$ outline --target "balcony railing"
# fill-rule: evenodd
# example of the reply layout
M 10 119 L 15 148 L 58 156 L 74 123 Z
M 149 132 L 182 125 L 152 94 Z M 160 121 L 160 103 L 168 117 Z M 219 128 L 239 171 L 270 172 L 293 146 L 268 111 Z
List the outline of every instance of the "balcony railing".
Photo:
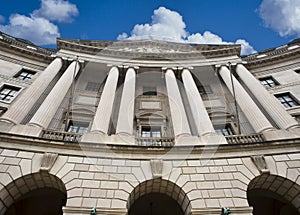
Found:
M 80 138 L 81 138 L 82 134 L 76 133 L 57 131 L 51 130 L 44 130 L 41 136 L 42 138 L 50 140 L 56 140 L 70 142 L 79 142 Z M 137 138 L 136 139 L 136 144 L 142 146 L 167 147 L 171 147 L 175 145 L 175 141 L 173 137 L 148 138 L 143 137 L 139 137 Z M 256 143 L 260 143 L 265 141 L 265 140 L 262 134 L 244 134 L 240 135 L 233 135 L 227 136 L 225 137 L 229 145 L 230 144 L 239 144 Z
M 55 140 L 59 140 L 69 142 L 78 142 L 80 139 L 82 135 L 83 134 L 67 132 L 58 131 L 48 130 L 44 130 L 41 137 L 46 139 Z
M 153 146 L 166 147 L 170 147 L 174 146 L 175 143 L 174 138 L 170 137 L 151 138 L 150 138 L 140 137 L 136 139 L 137 145 L 144 146 Z
M 265 140 L 262 134 L 243 134 L 239 135 L 233 135 L 227 136 L 225 137 L 229 145 L 230 144 L 238 144 L 255 143 L 259 143 L 264 141 Z

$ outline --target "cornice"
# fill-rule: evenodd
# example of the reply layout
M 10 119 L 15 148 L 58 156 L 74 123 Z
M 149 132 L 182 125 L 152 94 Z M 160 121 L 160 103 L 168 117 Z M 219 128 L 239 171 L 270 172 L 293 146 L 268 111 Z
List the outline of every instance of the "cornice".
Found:
M 163 41 L 149 40 L 121 41 L 95 41 L 79 40 L 65 39 L 57 38 L 57 44 L 58 50 L 62 49 L 67 50 L 94 55 L 99 55 L 109 57 L 122 57 L 136 59 L 149 59 L 153 60 L 178 59 L 191 59 L 212 58 L 230 56 L 239 56 L 240 52 L 240 45 L 214 45 L 192 44 L 168 42 Z
M 15 150 L 22 150 L 40 153 L 43 153 L 46 148 L 48 152 L 69 156 L 73 155 L 76 156 L 85 156 L 104 158 L 110 158 L 114 157 L 124 159 L 135 159 L 148 160 L 162 156 L 172 150 L 171 156 L 165 157 L 167 160 L 186 159 L 200 159 L 199 154 L 210 151 L 214 152 L 213 159 L 241 157 L 247 157 L 258 154 L 271 155 L 278 154 L 295 153 L 299 153 L 299 144 L 300 138 L 286 140 L 268 141 L 259 143 L 239 144 L 210 145 L 202 146 L 184 146 L 164 147 L 160 148 L 154 147 L 121 145 L 117 144 L 97 144 L 85 143 L 79 144 L 63 141 L 49 140 L 37 137 L 31 137 L 20 135 L 14 135 L 0 132 L 0 149 L 3 148 Z M 188 152 L 188 158 L 186 156 Z M 205 160 L 206 158 L 201 158 Z
M 21 40 L 2 33 L 0 31 L 0 49 L 6 52 L 7 52 L 18 55 L 23 57 L 40 61 L 42 60 L 47 63 L 51 62 L 52 58 L 51 55 L 55 53 L 55 51 L 53 50 L 43 48 L 30 43 L 31 42 Z
M 269 66 L 280 63 L 291 60 L 298 59 L 299 59 L 300 55 L 300 46 L 298 45 L 292 44 L 294 45 L 287 45 L 279 47 L 273 49 L 269 49 L 249 56 L 243 57 L 242 60 L 247 62 L 247 68 L 250 69 L 254 69 L 256 68 Z

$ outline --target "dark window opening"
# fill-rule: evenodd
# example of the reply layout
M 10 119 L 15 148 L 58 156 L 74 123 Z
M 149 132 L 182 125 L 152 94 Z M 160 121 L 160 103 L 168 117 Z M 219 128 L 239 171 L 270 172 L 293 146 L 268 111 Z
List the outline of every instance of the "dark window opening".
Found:
M 12 86 L 7 85 L 3 85 L 0 91 L 0 100 L 8 102 L 11 102 L 20 90 L 20 88 Z
M 294 99 L 293 98 L 290 94 L 291 93 L 283 93 L 285 94 L 281 94 L 275 95 L 275 96 L 285 108 L 287 108 L 294 107 L 299 105 L 297 101 Z
M 25 69 L 22 69 L 15 77 L 21 80 L 31 80 L 33 75 L 35 75 L 35 72 Z
M 92 82 L 88 82 L 86 86 L 85 90 L 89 91 L 98 92 L 99 91 L 101 86 L 100 83 Z
M 201 95 L 206 95 L 214 93 L 213 92 L 210 86 L 204 86 L 200 85 L 202 86 L 198 86 L 198 90 Z
M 157 96 L 155 95 L 157 95 L 157 88 L 155 87 L 143 87 L 143 95 Z
M 233 135 L 234 135 L 234 133 L 232 128 L 230 124 L 225 124 L 227 125 L 218 125 L 214 126 L 215 132 L 218 134 L 226 136 Z
M 70 121 L 68 125 L 68 127 L 67 131 L 70 132 L 75 133 L 79 133 L 81 134 L 87 132 L 89 125 L 89 123 L 87 122 L 82 122 Z
M 263 78 L 259 79 L 262 84 L 267 88 L 269 88 L 274 87 L 280 85 L 271 77 L 265 77 L 267 78 Z
M 142 126 L 141 131 L 141 137 L 152 138 L 160 138 L 161 136 L 161 127 L 157 126 Z

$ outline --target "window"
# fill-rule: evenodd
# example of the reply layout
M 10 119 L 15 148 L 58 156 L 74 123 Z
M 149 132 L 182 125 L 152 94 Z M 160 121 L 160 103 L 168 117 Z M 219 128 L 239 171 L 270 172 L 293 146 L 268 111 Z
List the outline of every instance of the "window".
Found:
M 88 129 L 89 123 L 85 122 L 80 122 L 70 121 L 68 127 L 67 131 L 69 132 L 76 133 L 81 133 L 81 134 L 86 132 Z
M 16 96 L 20 90 L 22 88 L 20 88 L 13 86 L 7 85 L 3 85 L 0 90 L 0 100 L 7 102 L 11 102 Z
M 156 87 L 143 87 L 143 95 L 157 96 L 155 95 L 157 95 L 157 91 Z
M 267 77 L 259 79 L 262 84 L 267 88 L 269 88 L 279 85 L 272 77 Z
M 281 102 L 281 103 L 285 108 L 289 108 L 292 107 L 297 106 L 299 105 L 297 101 L 294 99 L 293 98 L 290 94 L 291 93 L 284 93 L 282 94 L 278 94 L 274 96 Z
M 86 86 L 85 90 L 89 91 L 98 92 L 99 91 L 101 86 L 100 83 L 92 82 L 88 82 Z
M 300 74 L 300 69 L 298 69 L 294 71 L 297 73 Z
M 198 85 L 198 90 L 201 95 L 213 94 L 211 93 L 213 93 L 211 87 L 209 86 L 204 86 L 200 85 L 199 87 Z
M 215 130 L 216 133 L 222 135 L 226 136 L 231 135 L 235 134 L 234 133 L 232 128 L 230 124 L 225 124 L 227 125 L 218 125 L 214 126 Z
M 157 126 L 142 126 L 141 131 L 141 137 L 152 138 L 160 138 L 161 136 L 161 127 Z
M 36 73 L 34 72 L 26 69 L 22 69 L 15 77 L 22 80 L 31 80 L 33 75 Z

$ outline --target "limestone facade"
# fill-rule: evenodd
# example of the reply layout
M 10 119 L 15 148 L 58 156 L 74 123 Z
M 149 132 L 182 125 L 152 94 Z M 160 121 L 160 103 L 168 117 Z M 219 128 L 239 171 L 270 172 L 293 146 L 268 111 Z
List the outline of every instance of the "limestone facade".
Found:
M 0 46 L 0 130 L 0 214 L 10 213 L 18 202 L 37 190 L 53 189 L 61 194 L 61 214 L 89 214 L 94 207 L 98 214 L 135 214 L 136 203 L 153 194 L 167 197 L 176 203 L 184 215 L 220 214 L 223 207 L 230 208 L 232 214 L 257 214 L 260 209 L 254 199 L 263 197 L 281 202 L 280 215 L 289 210 L 300 214 L 300 125 L 300 41 L 294 41 L 287 45 L 241 58 L 239 45 L 191 45 L 157 41 L 81 41 L 65 39 L 57 39 L 58 50 L 47 50 L 1 33 Z

